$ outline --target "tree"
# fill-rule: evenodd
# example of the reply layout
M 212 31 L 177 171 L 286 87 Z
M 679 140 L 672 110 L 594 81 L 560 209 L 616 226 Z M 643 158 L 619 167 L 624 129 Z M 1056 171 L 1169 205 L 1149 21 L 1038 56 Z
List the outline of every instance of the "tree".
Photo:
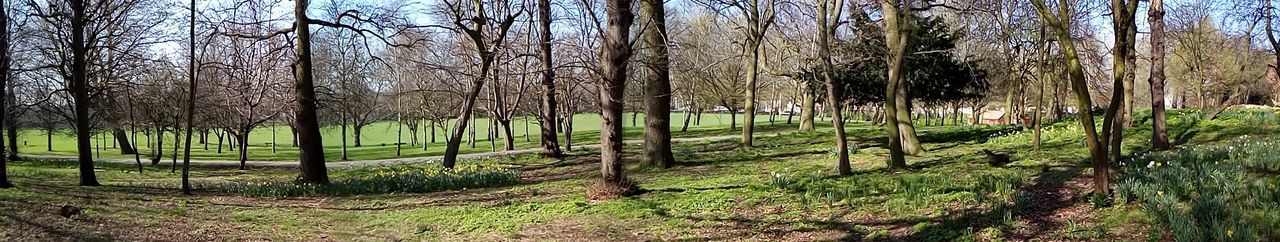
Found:
M 1100 144 L 1091 112 L 1087 111 L 1092 109 L 1092 105 L 1088 87 L 1085 81 L 1085 74 L 1081 66 L 1074 41 L 1066 41 L 1071 39 L 1071 25 L 1072 17 L 1070 7 L 1067 0 L 1059 0 L 1056 13 L 1045 4 L 1045 0 L 1031 0 L 1045 25 L 1049 27 L 1057 38 L 1064 41 L 1058 41 L 1062 53 L 1067 65 L 1067 70 L 1076 101 L 1076 107 L 1079 111 L 1080 121 L 1084 130 L 1086 145 L 1089 149 L 1092 166 L 1094 170 L 1094 189 L 1101 194 L 1109 194 L 1109 175 L 1107 168 L 1106 148 Z
M 841 104 L 842 97 L 839 86 L 836 82 L 829 41 L 834 37 L 836 27 L 840 26 L 844 0 L 819 0 L 817 6 L 819 32 L 818 41 L 819 54 L 822 64 L 822 74 L 827 86 L 827 105 L 832 113 L 832 122 L 836 132 L 837 170 L 840 175 L 852 175 L 848 153 L 847 140 L 844 125 L 843 110 Z
M 309 25 L 311 22 L 306 12 L 310 0 L 295 0 L 294 11 L 295 22 L 293 29 L 296 41 L 294 72 L 296 97 L 295 104 L 296 120 L 299 130 L 298 134 L 299 146 L 299 157 L 301 176 L 301 181 L 309 183 L 325 184 L 329 183 L 328 175 L 325 163 L 323 146 L 317 114 L 315 86 L 314 82 L 311 46 L 311 33 Z
M 0 33 L 0 114 L 7 117 L 0 117 L 0 127 L 8 127 L 13 125 L 11 119 L 8 118 L 9 114 L 6 109 L 9 105 L 7 99 L 10 99 L 10 94 L 6 93 L 12 76 L 10 68 L 12 53 L 11 54 L 8 14 L 8 6 L 4 0 L 0 0 L 0 30 L 4 31 Z M 4 140 L 0 139 L 0 188 L 8 188 L 13 187 L 7 176 L 7 164 L 9 161 L 8 157 L 4 155 Z M 5 136 L 13 136 L 12 133 Z
M 195 113 L 196 93 L 198 90 L 198 83 L 196 77 L 197 67 L 195 54 L 196 44 L 195 39 L 196 9 L 195 0 L 191 0 L 190 5 L 191 10 L 190 14 L 189 45 L 190 45 L 188 63 L 188 79 L 189 83 L 188 96 L 188 103 L 186 111 L 187 116 L 186 123 L 185 143 L 181 183 L 181 189 L 183 193 L 188 195 L 192 194 L 190 185 L 188 180 L 189 176 L 191 141 Z
M 556 118 L 557 114 L 556 105 L 555 69 L 552 57 L 551 8 L 550 0 L 538 0 L 538 16 L 539 50 L 538 54 L 541 66 L 541 77 L 540 81 L 542 94 L 541 111 L 538 116 L 540 125 L 540 142 L 542 148 L 541 156 L 549 158 L 559 158 L 563 155 L 558 142 L 556 130 L 558 124 Z
M 667 48 L 667 42 L 666 15 L 662 0 L 641 0 L 640 12 L 649 23 L 644 24 L 643 35 L 645 46 L 643 53 L 646 54 L 641 61 L 646 74 L 644 99 L 645 109 L 645 159 L 648 164 L 668 168 L 674 166 L 674 159 L 671 149 L 670 118 L 672 92 L 669 67 L 670 63 Z
M 91 186 L 98 185 L 93 166 L 92 133 L 96 130 L 106 130 L 109 122 L 115 116 L 110 108 L 123 107 L 112 103 L 111 97 L 123 84 L 124 77 L 138 74 L 130 71 L 140 71 L 146 64 L 147 51 L 163 37 L 159 27 L 169 16 L 159 4 L 146 0 L 107 1 L 99 0 L 77 0 L 42 3 L 27 0 L 26 5 L 35 23 L 33 41 L 49 43 L 30 47 L 38 55 L 31 58 L 34 68 L 31 75 L 53 84 L 51 95 L 34 102 L 67 102 L 63 104 L 47 106 L 70 109 L 57 112 L 76 134 L 81 185 Z
M 599 71 L 602 75 L 599 84 L 599 98 L 602 121 L 600 141 L 601 147 L 601 169 L 604 185 L 612 187 L 611 191 L 619 191 L 625 193 L 613 195 L 629 195 L 624 192 L 630 190 L 623 173 L 622 150 L 623 143 L 622 120 L 624 93 L 626 87 L 628 62 L 632 54 L 632 48 L 629 40 L 631 26 L 635 16 L 631 11 L 632 0 L 606 1 L 605 8 L 607 15 L 607 26 L 604 30 L 601 38 Z
M 472 77 L 471 84 L 465 95 L 462 106 L 446 145 L 446 149 L 442 163 L 444 167 L 450 169 L 454 167 L 460 148 L 462 139 L 468 123 L 472 117 L 473 109 L 477 99 L 489 74 L 498 51 L 502 47 L 509 29 L 522 11 L 513 11 L 512 6 L 505 1 L 495 3 L 490 6 L 500 19 L 491 18 L 486 10 L 486 5 L 479 0 L 472 0 L 468 7 L 472 8 L 472 12 L 465 12 L 463 3 L 444 1 L 447 14 L 451 16 L 452 25 L 449 29 L 464 35 L 470 40 L 479 61 L 478 74 Z M 493 31 L 497 34 L 487 37 L 485 33 L 490 30 L 486 29 L 490 22 L 498 23 Z
M 912 141 L 904 140 L 905 133 L 911 128 L 911 123 L 908 110 L 898 110 L 906 108 L 905 102 L 905 97 L 898 98 L 899 93 L 905 95 L 905 91 L 900 92 L 902 81 L 902 62 L 905 57 L 905 51 L 909 36 L 908 31 L 911 16 L 910 11 L 911 1 L 881 0 L 886 44 L 889 51 L 887 58 L 888 73 L 887 86 L 885 90 L 885 124 L 889 141 L 888 147 L 890 152 L 890 157 L 888 161 L 888 167 L 892 170 L 901 170 L 906 169 L 905 154 L 905 146 Z M 907 118 L 900 114 L 908 114 Z
M 1159 150 L 1166 150 L 1172 148 L 1167 135 L 1165 107 L 1164 101 L 1165 97 L 1164 93 L 1165 85 L 1165 46 L 1164 11 L 1163 0 L 1151 0 L 1149 4 L 1148 17 L 1148 24 L 1150 27 L 1151 54 L 1150 59 L 1151 64 L 1148 82 L 1150 86 L 1152 114 L 1152 148 Z M 1276 60 L 1280 60 L 1280 55 L 1278 55 Z M 1270 27 L 1270 22 L 1266 25 Z
M 752 147 L 755 115 L 757 111 L 755 104 L 757 99 L 759 71 L 762 43 L 767 32 L 774 23 L 777 16 L 777 8 L 780 3 L 776 0 L 753 0 L 749 1 L 727 0 L 712 0 L 708 5 L 723 15 L 724 11 L 730 9 L 739 13 L 742 23 L 732 21 L 738 29 L 742 29 L 744 36 L 744 51 L 747 56 L 747 74 L 745 86 L 744 105 L 744 118 L 742 140 L 742 147 Z

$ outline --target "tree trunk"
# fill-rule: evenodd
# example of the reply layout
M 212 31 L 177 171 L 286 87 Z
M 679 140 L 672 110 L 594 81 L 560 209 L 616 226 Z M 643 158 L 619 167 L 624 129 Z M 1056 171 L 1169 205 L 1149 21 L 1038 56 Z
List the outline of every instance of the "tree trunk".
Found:
M 112 131 L 114 137 L 119 145 L 119 148 L 122 155 L 134 154 L 136 151 L 132 146 L 126 133 L 123 128 L 113 128 Z
M 902 81 L 902 64 L 909 35 L 903 25 L 910 22 L 910 13 L 900 13 L 900 11 L 909 11 L 909 6 L 900 8 L 897 2 L 881 1 L 884 19 L 886 43 L 889 50 L 888 63 L 888 74 L 884 114 L 886 123 L 885 124 L 889 141 L 888 147 L 890 155 L 887 166 L 891 170 L 903 170 L 907 168 L 904 156 L 901 123 L 905 122 L 910 123 L 910 118 L 902 119 L 897 113 L 907 110 L 898 111 L 898 95 Z M 839 109 L 831 109 L 834 111 Z
M 736 130 L 736 113 L 737 115 L 736 109 L 732 108 L 728 108 L 731 120 L 731 125 L 729 129 L 730 131 L 735 130 Z
M 247 168 L 246 165 L 248 158 L 248 141 L 250 129 L 246 128 L 245 129 L 241 129 L 237 135 L 238 145 L 240 148 L 238 155 L 238 159 L 240 162 L 239 169 L 244 170 Z
M 670 117 L 672 92 L 669 69 L 669 59 L 666 40 L 667 32 L 665 21 L 666 15 L 662 0 L 641 0 L 640 13 L 651 23 L 646 24 L 642 34 L 645 42 L 644 46 L 650 49 L 646 54 L 643 67 L 647 72 L 645 83 L 645 142 L 644 149 L 646 162 L 650 165 L 666 168 L 672 167 L 675 161 L 671 149 Z
M 556 117 L 556 66 L 553 62 L 552 55 L 552 3 L 548 0 L 538 0 L 538 58 L 541 64 L 541 78 L 539 83 L 543 88 L 543 99 L 540 104 L 544 106 L 538 118 L 540 135 L 539 142 L 543 146 L 542 157 L 562 157 L 563 153 L 559 148 L 559 142 L 556 137 L 556 130 L 557 126 Z M 525 132 L 526 137 L 530 132 Z
M 639 112 L 631 112 L 631 120 L 630 118 L 631 123 L 631 127 L 637 127 L 637 121 Z
M 694 125 L 697 126 L 701 126 L 700 122 L 702 118 L 703 113 L 703 109 L 698 107 L 695 117 Z
M 187 116 L 183 165 L 181 180 L 181 189 L 183 194 L 190 195 L 192 194 L 189 182 L 189 174 L 191 143 L 195 111 L 196 94 L 198 90 L 198 83 L 196 77 L 197 67 L 195 53 L 195 23 L 196 9 L 195 0 L 191 0 L 190 5 L 191 9 L 189 35 L 189 43 L 191 47 L 189 50 L 189 77 L 188 103 L 186 111 Z M 127 141 L 120 144 L 127 146 Z M 119 133 L 124 133 L 120 130 Z
M 840 11 L 843 7 L 843 0 L 835 0 L 833 7 L 829 0 L 821 0 L 817 6 L 818 18 L 817 23 L 821 29 L 818 41 L 819 54 L 822 60 L 823 70 L 823 77 L 827 85 L 827 103 L 833 114 L 832 123 L 836 132 L 837 172 L 841 175 L 852 175 L 847 142 L 841 108 L 843 97 L 835 78 L 829 41 L 833 38 L 835 29 L 838 24 L 833 24 L 828 22 L 840 23 Z M 811 100 L 807 105 L 812 108 Z M 806 109 L 810 114 L 812 114 L 812 110 Z M 812 123 L 810 123 L 810 130 L 812 130 Z
M 490 145 L 490 151 L 495 153 L 497 149 L 496 146 L 496 141 L 498 137 L 499 122 L 497 118 L 489 118 L 490 122 L 486 130 L 486 136 L 489 141 Z
M 693 107 L 694 103 L 692 99 L 690 99 L 689 106 L 685 112 L 685 116 L 683 122 L 681 130 L 681 132 L 687 132 L 692 118 L 693 110 L 692 105 Z
M 362 147 L 362 140 L 361 138 L 362 134 L 362 130 L 364 126 L 359 124 L 353 124 L 352 127 L 354 143 L 354 147 Z
M 1109 193 L 1109 173 L 1107 169 L 1105 148 L 1100 144 L 1091 112 L 1092 105 L 1087 84 L 1085 80 L 1084 72 L 1078 58 L 1075 46 L 1073 41 L 1058 41 L 1064 58 L 1067 63 L 1067 70 L 1072 89 L 1075 94 L 1076 106 L 1079 114 L 1079 118 L 1085 133 L 1085 140 L 1090 152 L 1090 156 L 1095 178 L 1094 187 L 1097 192 L 1105 194 Z M 1066 9 L 1060 9 L 1059 14 L 1052 13 L 1045 5 L 1043 0 L 1032 0 L 1031 2 L 1059 39 L 1071 39 L 1071 34 L 1069 28 L 1071 19 Z
M 601 56 L 599 66 L 602 79 L 599 87 L 600 91 L 599 101 L 601 109 L 602 123 L 600 144 L 601 150 L 601 175 L 606 184 L 614 186 L 623 186 L 624 181 L 622 156 L 623 136 L 622 117 L 624 105 L 623 101 L 625 97 L 624 92 L 627 81 L 627 64 L 633 52 L 629 41 L 630 31 L 634 15 L 631 11 L 632 0 L 606 1 L 607 21 L 608 25 L 603 33 L 600 49 Z
M 1151 0 L 1149 10 L 1148 20 L 1150 28 L 1151 54 L 1150 64 L 1151 63 L 1149 80 L 1151 97 L 1152 117 L 1152 147 L 1157 150 L 1167 150 L 1172 148 L 1167 135 L 1166 118 L 1164 100 L 1165 72 L 1164 74 L 1165 62 L 1165 44 L 1164 39 L 1166 34 L 1164 28 L 1164 11 L 1163 0 Z M 1270 28 L 1270 21 L 1266 21 L 1269 30 Z M 1266 2 L 1270 6 L 1270 0 Z M 1269 16 L 1270 10 L 1266 10 Z
M 5 99 L 0 101 L 0 116 L 0 127 L 8 128 L 15 126 L 10 117 L 8 107 L 11 99 L 8 90 L 12 76 L 10 71 L 10 67 L 12 55 L 11 51 L 7 7 L 4 0 L 0 0 L 0 6 L 6 6 L 6 8 L 0 9 L 0 29 L 6 30 L 0 33 L 0 97 Z M 7 176 L 7 164 L 9 160 L 4 151 L 5 141 L 0 138 L 0 188 L 8 188 L 13 187 Z M 8 133 L 6 138 L 10 138 L 9 145 L 13 145 L 15 143 L 12 138 L 16 136 L 12 133 Z
M 158 165 L 161 160 L 163 156 L 163 152 L 164 128 L 162 124 L 157 124 L 157 131 L 156 146 L 154 150 L 153 149 L 154 154 L 152 160 L 152 165 Z
M 511 123 L 511 119 L 504 119 L 500 120 L 495 118 L 496 122 L 500 123 L 503 133 L 505 143 L 504 144 L 504 149 L 509 151 L 511 150 L 515 150 L 515 144 L 514 146 L 515 141 L 512 130 Z
M 756 99 L 756 94 L 758 91 L 758 73 L 761 41 L 752 38 L 748 44 L 751 52 L 748 59 L 748 65 L 746 85 L 746 89 L 744 97 L 744 115 L 742 137 L 741 143 L 742 147 L 753 147 L 753 139 L 754 125 L 756 109 L 755 105 Z
M 89 50 L 85 42 L 85 29 L 90 23 L 86 12 L 88 6 L 84 0 L 70 0 L 71 50 L 72 57 L 69 90 L 72 95 L 75 120 L 75 131 L 77 135 L 77 146 L 79 166 L 80 186 L 98 186 L 92 155 L 90 117 L 89 113 L 91 100 L 89 94 L 88 67 L 89 63 L 87 59 Z
M 475 117 L 472 117 L 470 125 L 466 127 L 466 129 L 468 133 L 468 144 L 471 148 L 475 149 L 476 139 L 476 129 Z
M 6 127 L 6 134 L 8 141 L 7 145 L 8 147 L 8 152 L 7 157 L 11 160 L 18 160 L 20 152 L 17 140 L 18 136 L 18 127 L 13 123 L 9 123 Z M 11 88 L 7 97 L 13 100 L 14 96 L 13 91 Z M 14 106 L 11 105 L 7 107 L 13 108 Z M 13 121 L 11 119 L 7 121 Z M 135 151 L 136 154 L 136 148 Z
M 348 148 L 347 137 L 348 137 L 347 132 L 347 128 L 348 126 L 344 118 L 340 125 L 341 145 L 341 155 L 340 160 L 344 161 L 348 161 L 348 153 L 347 146 Z
M 920 143 L 914 124 L 910 121 L 912 117 L 911 112 L 913 106 L 907 91 L 907 81 L 899 75 L 898 81 L 899 81 L 897 93 L 895 97 L 897 100 L 896 115 L 898 120 L 907 120 L 902 122 L 898 122 L 899 130 L 901 136 L 902 148 L 905 155 L 918 155 L 924 152 L 923 148 Z M 898 69 L 901 73 L 901 67 L 899 64 Z
M 813 88 L 809 85 L 806 84 L 802 89 L 803 90 L 802 101 L 802 108 L 800 118 L 800 125 L 799 130 L 803 132 L 814 131 L 815 102 L 815 97 Z
M 327 184 L 329 180 L 324 157 L 323 142 L 317 115 L 316 97 L 312 72 L 311 43 L 309 20 L 306 13 L 309 0 L 296 0 L 294 9 L 295 19 L 296 56 L 295 76 L 296 82 L 296 120 L 299 131 L 298 139 L 299 143 L 299 155 L 301 175 L 301 181 L 306 183 Z
M 214 132 L 215 135 L 217 139 L 217 153 L 220 154 L 223 152 L 223 146 L 224 136 L 222 131 L 220 130 Z

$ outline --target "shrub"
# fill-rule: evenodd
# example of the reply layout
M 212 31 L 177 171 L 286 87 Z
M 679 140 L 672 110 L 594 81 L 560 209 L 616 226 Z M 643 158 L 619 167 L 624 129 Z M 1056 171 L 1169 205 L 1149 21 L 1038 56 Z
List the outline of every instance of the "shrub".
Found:
M 1280 157 L 1275 149 L 1280 142 L 1234 141 L 1224 146 L 1216 147 L 1187 147 L 1177 151 L 1145 154 L 1122 163 L 1123 176 L 1117 186 L 1117 200 L 1141 204 L 1150 217 L 1171 230 L 1178 241 L 1247 241 L 1280 239 L 1280 199 L 1280 192 L 1276 188 L 1280 178 L 1273 170 L 1280 162 Z
M 518 171 L 500 168 L 492 165 L 468 164 L 448 170 L 435 166 L 397 166 L 366 168 L 357 169 L 327 185 L 308 184 L 295 182 L 229 183 L 204 184 L 203 189 L 243 195 L 244 196 L 270 197 L 310 196 L 317 195 L 342 196 L 369 194 L 410 193 L 420 193 L 471 188 L 495 187 L 516 184 L 522 179 Z

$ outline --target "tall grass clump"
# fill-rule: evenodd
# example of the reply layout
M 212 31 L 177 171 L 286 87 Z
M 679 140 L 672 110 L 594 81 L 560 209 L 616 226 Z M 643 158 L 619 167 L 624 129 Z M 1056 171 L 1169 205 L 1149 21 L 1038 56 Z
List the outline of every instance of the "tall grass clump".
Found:
M 498 167 L 494 165 L 474 164 L 459 165 L 450 171 L 436 166 L 399 166 L 360 168 L 341 175 L 330 184 L 322 185 L 291 182 L 229 183 L 203 184 L 203 189 L 255 197 L 282 197 L 305 196 L 343 196 L 371 194 L 421 193 L 472 188 L 479 188 L 503 186 L 519 183 L 521 177 L 518 171 Z
M 1280 173 L 1276 172 L 1280 164 L 1280 142 L 1236 140 L 1223 146 L 1207 147 L 1187 147 L 1174 152 L 1165 152 L 1145 154 L 1122 163 L 1121 181 L 1117 186 L 1117 200 L 1124 202 L 1140 204 L 1150 217 L 1171 231 L 1177 241 L 1280 241 L 1280 190 L 1276 190 L 1280 182 Z

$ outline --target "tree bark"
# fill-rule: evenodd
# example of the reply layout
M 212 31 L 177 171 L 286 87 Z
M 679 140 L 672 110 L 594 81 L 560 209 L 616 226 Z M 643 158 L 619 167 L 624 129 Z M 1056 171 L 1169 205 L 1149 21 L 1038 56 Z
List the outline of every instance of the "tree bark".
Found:
M 1152 148 L 1159 150 L 1167 150 L 1172 148 L 1167 135 L 1165 107 L 1164 101 L 1165 97 L 1164 89 L 1165 85 L 1165 48 L 1164 11 L 1163 0 L 1150 0 L 1148 21 L 1150 28 L 1151 54 L 1150 61 L 1151 65 L 1149 78 L 1152 113 Z M 1270 1 L 1265 1 L 1268 5 L 1266 12 L 1270 16 Z M 1267 25 L 1269 30 L 1271 24 L 1268 17 Z M 1271 36 L 1269 31 L 1267 36 Z M 1276 59 L 1280 61 L 1280 56 Z
M 898 122 L 899 130 L 901 137 L 902 148 L 904 155 L 918 155 L 924 152 L 923 148 L 920 143 L 912 118 L 911 112 L 913 106 L 907 91 L 907 81 L 901 77 L 901 63 L 900 61 L 897 68 L 899 73 L 897 91 L 895 97 L 898 101 L 894 103 L 897 105 L 895 114 L 900 122 Z M 901 56 L 905 56 L 906 52 L 900 52 Z
M 113 128 L 112 131 L 114 137 L 119 145 L 119 148 L 122 155 L 134 154 L 136 151 L 132 146 L 130 142 L 127 134 L 123 128 Z
M 742 136 L 741 143 L 742 147 L 753 147 L 753 139 L 754 125 L 756 109 L 755 105 L 758 89 L 757 85 L 759 73 L 758 74 L 760 51 L 760 41 L 753 38 L 748 45 L 751 52 L 748 59 L 748 65 L 746 86 L 746 91 L 744 97 L 744 114 Z
M 317 116 L 316 96 L 312 69 L 311 36 L 308 19 L 306 12 L 309 0 L 295 0 L 294 12 L 295 18 L 295 31 L 297 60 L 295 64 L 296 115 L 296 124 L 300 130 L 297 137 L 299 142 L 299 156 L 301 176 L 301 181 L 306 183 L 321 184 L 328 184 L 329 180 L 324 157 L 323 143 Z
M 347 134 L 347 128 L 348 126 L 344 118 L 340 125 L 341 147 L 341 155 L 340 160 L 345 161 L 349 160 L 348 157 L 348 153 L 347 146 L 348 146 L 347 139 L 348 135 Z
M 1079 118 L 1085 133 L 1086 146 L 1089 148 L 1092 165 L 1094 172 L 1094 187 L 1096 192 L 1103 193 L 1109 193 L 1109 173 L 1107 169 L 1105 148 L 1099 141 L 1091 111 L 1092 103 L 1082 67 L 1077 56 L 1076 48 L 1073 41 L 1058 41 L 1067 64 L 1072 90 L 1075 94 L 1076 106 L 1079 114 Z M 1045 5 L 1043 0 L 1031 0 L 1041 17 L 1051 28 L 1058 39 L 1067 40 L 1071 39 L 1069 11 L 1065 8 L 1059 9 L 1059 13 L 1052 13 Z
M 669 69 L 669 59 L 666 40 L 667 34 L 665 19 L 666 15 L 662 0 L 641 0 L 640 12 L 650 23 L 646 24 L 643 34 L 645 45 L 649 49 L 643 62 L 648 75 L 645 81 L 645 142 L 644 149 L 646 164 L 667 168 L 673 167 L 675 161 L 671 149 L 670 117 L 671 105 L 671 85 Z
M 539 58 L 541 62 L 541 77 L 540 82 L 543 93 L 539 118 L 540 126 L 540 143 L 542 147 L 541 156 L 548 158 L 559 158 L 564 155 L 559 146 L 556 130 L 558 126 L 557 121 L 555 78 L 554 65 L 552 56 L 551 9 L 550 0 L 538 0 L 538 15 L 539 23 L 538 27 L 539 35 Z
M 181 189 L 184 195 L 192 195 L 191 187 L 189 183 L 189 174 L 191 143 L 195 111 L 196 94 L 198 90 L 198 83 L 196 77 L 197 67 L 195 53 L 195 27 L 196 9 L 195 0 L 191 0 L 190 5 L 191 9 L 189 34 L 189 66 L 188 75 L 189 83 L 186 125 L 185 143 L 183 165 L 181 179 Z M 127 140 L 120 145 L 127 146 Z M 117 132 L 123 134 L 122 130 Z
M 606 1 L 607 26 L 602 36 L 602 43 L 600 49 L 601 56 L 599 65 L 601 76 L 599 103 L 601 108 L 602 123 L 601 134 L 601 171 L 602 179 L 608 184 L 616 186 L 622 186 L 624 181 L 622 155 L 623 137 L 622 117 L 625 97 L 624 92 L 627 81 L 627 64 L 633 52 L 629 40 L 631 26 L 634 18 L 632 11 L 632 0 Z
M 828 96 L 827 101 L 833 116 L 833 125 L 836 133 L 837 171 L 840 175 L 852 175 L 844 123 L 841 111 L 841 104 L 843 97 L 834 76 L 834 67 L 831 54 L 829 40 L 833 38 L 835 29 L 838 24 L 833 24 L 828 22 L 839 23 L 844 0 L 834 0 L 834 3 L 828 3 L 832 0 L 821 0 L 818 5 L 818 16 L 817 23 L 821 29 L 818 38 L 819 55 L 822 60 L 823 70 L 823 77 L 826 83 Z M 808 106 L 812 107 L 812 101 L 809 101 Z M 812 131 L 812 122 L 808 128 Z M 806 110 L 812 114 L 812 110 Z M 834 11 L 833 15 L 828 13 Z
M 504 144 L 504 150 L 515 150 L 515 144 L 514 146 L 515 141 L 511 125 L 511 119 L 494 119 L 499 122 L 503 132 Z
M 239 170 L 245 170 L 248 157 L 248 141 L 250 129 L 245 128 L 239 131 L 237 135 L 238 145 L 240 148 L 238 155 L 238 160 L 240 161 Z
M 84 0 L 70 0 L 71 43 L 72 61 L 69 88 L 72 95 L 75 119 L 74 123 L 77 136 L 77 145 L 80 180 L 80 186 L 99 186 L 94 168 L 92 152 L 90 119 L 89 115 L 91 100 L 89 95 L 88 68 L 89 64 L 87 58 L 89 51 L 85 43 L 85 32 L 89 20 L 86 13 L 87 7 Z
M 0 33 L 0 99 L 0 115 L 0 127 L 8 128 L 13 126 L 8 108 L 11 98 L 8 91 L 12 76 L 10 66 L 12 58 L 10 36 L 8 29 L 9 25 L 8 18 L 8 8 L 4 0 L 0 0 L 0 20 L 0 29 L 5 30 Z M 4 151 L 5 141 L 0 138 L 0 188 L 8 188 L 13 187 L 7 176 L 7 164 L 10 159 L 3 153 L 14 153 Z M 14 133 L 8 133 L 6 138 L 10 138 L 9 144 L 13 145 Z
M 814 131 L 815 102 L 815 95 L 812 86 L 806 84 L 802 89 L 803 91 L 802 98 L 802 108 L 800 118 L 800 125 L 799 130 L 803 132 Z
M 163 156 L 163 152 L 164 128 L 162 124 L 157 124 L 157 135 L 155 147 L 153 151 L 154 153 L 152 160 L 152 165 L 158 165 L 161 160 Z
M 884 17 L 886 44 L 890 51 L 887 59 L 888 67 L 888 75 L 884 113 L 886 123 L 885 124 L 889 141 L 888 148 L 890 152 L 890 158 L 887 165 L 890 170 L 906 170 L 906 165 L 900 126 L 900 122 L 910 122 L 910 119 L 901 119 L 897 114 L 899 105 L 897 96 L 902 77 L 901 66 L 904 58 L 904 54 L 909 35 L 902 25 L 910 22 L 910 13 L 900 13 L 900 11 L 909 11 L 909 2 L 900 7 L 896 1 L 881 1 Z M 834 114 L 838 109 L 832 109 Z
M 685 111 L 685 115 L 682 126 L 681 131 L 682 132 L 687 132 L 692 118 L 693 112 L 693 108 L 694 104 L 693 99 L 690 99 L 689 104 L 689 108 Z

